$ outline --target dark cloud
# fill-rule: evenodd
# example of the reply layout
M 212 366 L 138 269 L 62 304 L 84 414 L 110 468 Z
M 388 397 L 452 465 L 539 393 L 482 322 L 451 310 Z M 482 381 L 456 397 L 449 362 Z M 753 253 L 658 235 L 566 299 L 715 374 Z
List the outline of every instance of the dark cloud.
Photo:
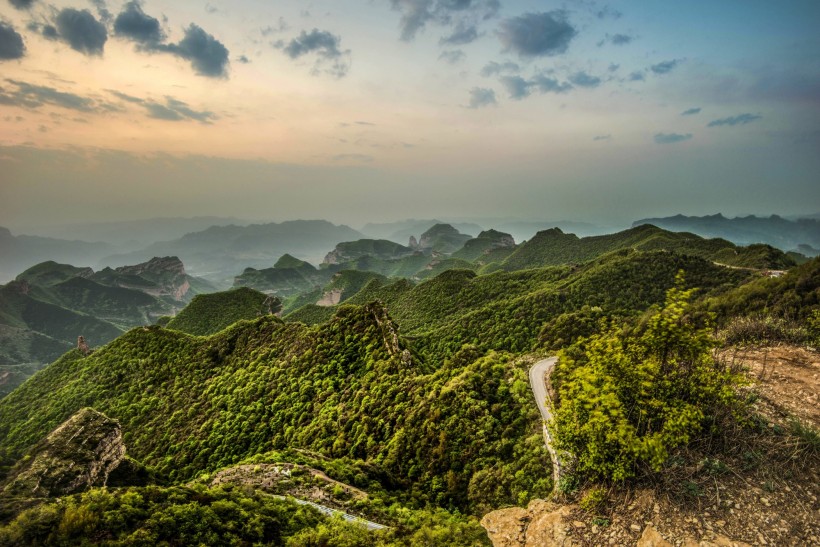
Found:
M 55 20 L 56 28 L 60 38 L 67 43 L 74 50 L 87 55 L 102 55 L 108 37 L 106 27 L 93 16 L 89 10 L 79 10 L 72 8 L 65 8 L 58 13 Z
M 12 25 L 0 21 L 0 60 L 10 60 L 22 58 L 25 54 L 25 46 L 21 35 L 16 31 Z
M 112 14 L 108 9 L 105 0 L 89 0 L 95 7 L 100 18 L 103 23 L 109 23 L 112 19 Z
M 10 0 L 11 5 L 18 9 L 29 9 L 33 4 L 35 0 Z
M 560 82 L 556 79 L 543 74 L 539 74 L 534 77 L 532 82 L 538 89 L 542 93 L 564 93 L 573 89 L 573 86 L 567 82 Z
M 511 99 L 520 100 L 527 97 L 531 94 L 531 90 L 533 83 L 524 79 L 520 76 L 514 75 L 512 76 L 505 76 L 499 79 L 501 83 L 507 91 Z
M 495 105 L 497 104 L 495 93 L 493 89 L 475 87 L 470 90 L 470 99 L 468 107 L 472 109 Z
M 608 141 L 612 139 L 612 138 L 611 134 L 607 134 L 605 135 L 600 135 L 594 136 L 592 140 L 595 141 Z
M 165 37 L 158 19 L 146 14 L 138 1 L 130 1 L 125 4 L 122 11 L 117 16 L 114 23 L 114 32 L 118 35 L 149 46 L 158 44 L 163 41 Z
M 580 87 L 593 88 L 598 87 L 603 81 L 599 78 L 582 71 L 576 73 L 569 77 L 570 82 Z
M 193 22 L 185 31 L 185 37 L 177 44 L 165 44 L 156 46 L 156 50 L 170 53 L 189 61 L 197 74 L 208 77 L 222 78 L 227 77 L 229 61 L 229 50 L 219 41 L 213 35 L 209 34 Z
M 481 69 L 481 76 L 488 77 L 503 73 L 517 73 L 520 69 L 518 64 L 508 61 L 501 63 L 491 61 Z
M 672 144 L 688 140 L 690 140 L 693 136 L 692 134 L 662 133 L 658 133 L 654 135 L 654 142 L 657 144 Z
M 237 61 L 243 64 L 248 64 L 251 62 L 249 58 L 245 55 L 240 55 L 237 59 Z
M 748 113 L 738 115 L 714 120 L 708 123 L 707 127 L 728 126 L 744 125 L 762 118 L 762 116 Z
M 50 105 L 82 112 L 106 111 L 111 109 L 106 105 L 92 99 L 71 93 L 61 91 L 50 87 L 30 84 L 25 82 L 9 79 L 5 80 L 17 89 L 7 91 L 0 88 L 0 103 L 30 109 L 36 109 L 46 105 Z
M 455 26 L 457 34 L 459 26 L 465 29 L 476 25 L 478 21 L 490 19 L 496 15 L 500 8 L 500 0 L 391 0 L 392 8 L 402 13 L 400 22 L 401 34 L 401 40 L 408 41 L 414 39 L 417 33 L 429 23 L 445 26 Z M 447 42 L 456 45 L 468 42 Z
M 453 33 L 446 37 L 442 37 L 439 41 L 439 45 L 463 45 L 468 44 L 476 40 L 479 35 L 476 25 L 470 25 L 458 24 Z
M 439 56 L 439 60 L 443 60 L 451 64 L 455 64 L 463 60 L 466 56 L 464 52 L 460 50 L 444 50 Z
M 564 11 L 557 10 L 543 13 L 530 13 L 502 21 L 498 33 L 499 38 L 506 51 L 512 51 L 523 57 L 532 57 L 558 55 L 565 52 L 568 48 L 570 42 L 577 32 L 573 26 L 568 22 Z
M 681 113 L 682 116 L 686 116 L 695 115 L 700 113 L 702 109 L 699 107 L 694 107 L 696 108 L 691 108 L 686 110 Z
M 654 73 L 659 75 L 666 74 L 670 72 L 678 66 L 680 62 L 679 60 L 670 60 L 668 61 L 664 61 L 650 66 L 650 70 Z
M 612 63 L 608 66 L 608 71 L 611 72 L 615 72 L 620 68 L 620 64 Z
M 641 71 L 634 71 L 629 75 L 628 80 L 631 81 L 644 81 L 645 79 L 645 74 Z
M 317 57 L 317 64 L 314 68 L 314 72 L 319 72 L 323 70 L 337 77 L 344 77 L 349 69 L 349 60 L 350 50 L 340 50 L 341 38 L 326 31 L 321 31 L 315 28 L 311 32 L 303 31 L 288 43 L 280 42 L 274 44 L 293 60 L 306 55 L 314 53 Z
M 531 95 L 532 91 L 536 90 L 543 94 L 550 93 L 564 93 L 573 89 L 573 85 L 567 82 L 562 82 L 543 73 L 535 75 L 530 81 L 516 75 L 500 77 L 500 82 L 508 92 L 510 98 L 516 100 L 520 100 Z

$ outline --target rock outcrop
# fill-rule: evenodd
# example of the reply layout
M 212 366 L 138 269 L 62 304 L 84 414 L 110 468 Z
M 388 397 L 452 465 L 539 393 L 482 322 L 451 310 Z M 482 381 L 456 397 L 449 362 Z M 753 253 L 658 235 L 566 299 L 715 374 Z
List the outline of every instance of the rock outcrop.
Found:
M 36 445 L 31 450 L 11 471 L 2 489 L 3 495 L 26 497 L 52 497 L 81 492 L 93 487 L 106 485 L 110 474 L 118 467 L 125 457 L 126 448 L 122 440 L 122 431 L 119 423 L 90 408 L 84 408 L 72 416 Z

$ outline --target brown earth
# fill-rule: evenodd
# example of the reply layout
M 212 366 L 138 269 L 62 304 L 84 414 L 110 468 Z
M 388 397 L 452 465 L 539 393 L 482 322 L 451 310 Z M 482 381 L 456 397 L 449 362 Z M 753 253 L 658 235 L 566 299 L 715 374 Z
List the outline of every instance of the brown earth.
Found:
M 604 545 L 658 547 L 670 545 L 692 547 L 767 545 L 820 546 L 820 455 L 788 434 L 796 419 L 817 431 L 820 420 L 818 397 L 820 390 L 820 354 L 790 345 L 773 347 L 723 351 L 720 356 L 743 366 L 750 381 L 749 398 L 755 411 L 761 418 L 761 430 L 770 432 L 739 441 L 716 455 L 693 459 L 697 464 L 682 467 L 664 480 L 643 481 L 643 486 L 610 488 L 602 505 L 590 510 L 581 509 L 579 503 L 592 487 L 583 488 L 577 493 L 547 501 L 535 500 L 525 509 L 519 507 L 498 510 L 484 516 L 482 523 L 496 547 Z

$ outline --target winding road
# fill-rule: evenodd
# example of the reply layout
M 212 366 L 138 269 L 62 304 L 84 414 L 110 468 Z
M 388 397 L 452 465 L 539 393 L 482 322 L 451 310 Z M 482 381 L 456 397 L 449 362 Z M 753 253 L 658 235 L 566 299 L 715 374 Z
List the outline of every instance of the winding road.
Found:
M 533 364 L 529 371 L 529 379 L 532 391 L 542 417 L 543 431 L 546 448 L 550 454 L 553 465 L 553 489 L 557 488 L 563 471 L 559 457 L 553 445 L 553 438 L 546 424 L 551 421 L 552 416 L 548 402 L 549 397 L 547 387 L 547 383 L 551 372 L 557 361 L 557 357 L 551 357 Z

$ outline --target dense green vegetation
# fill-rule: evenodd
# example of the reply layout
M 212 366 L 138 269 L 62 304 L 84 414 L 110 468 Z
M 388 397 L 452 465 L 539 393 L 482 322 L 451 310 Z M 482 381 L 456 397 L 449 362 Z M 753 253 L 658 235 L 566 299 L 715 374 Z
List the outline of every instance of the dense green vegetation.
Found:
M 162 328 L 135 329 L 84 359 L 76 351 L 68 354 L 0 402 L 0 457 L 10 465 L 23 451 L 83 406 L 90 406 L 121 422 L 129 454 L 176 482 L 238 462 L 252 454 L 289 447 L 307 448 L 333 458 L 350 457 L 378 465 L 410 502 L 468 509 L 518 502 L 549 492 L 549 460 L 540 441 L 537 411 L 531 403 L 525 364 L 515 362 L 509 355 L 463 350 L 431 372 L 414 359 L 401 340 L 395 338 L 396 327 L 380 306 L 342 307 L 330 323 L 312 328 L 267 317 L 239 324 L 210 338 L 197 338 Z
M 749 279 L 750 272 L 722 267 L 702 259 L 660 251 L 651 252 L 619 251 L 578 267 L 559 267 L 506 272 L 502 271 L 480 276 L 469 270 L 449 270 L 432 279 L 414 286 L 406 281 L 385 285 L 368 285 L 348 302 L 361 303 L 377 299 L 385 303 L 405 334 L 412 337 L 414 346 L 429 362 L 437 362 L 454 353 L 465 341 L 483 349 L 523 352 L 554 346 L 552 341 L 538 339 L 545 323 L 556 320 L 562 314 L 575 312 L 584 306 L 599 307 L 603 317 L 636 316 L 654 304 L 663 303 L 666 288 L 671 286 L 679 269 L 687 272 L 687 281 L 693 286 L 701 287 L 704 294 L 718 294 Z M 300 317 L 298 313 L 287 319 Z
M 176 316 L 167 323 L 167 328 L 177 330 L 194 335 L 208 335 L 216 333 L 241 320 L 250 320 L 266 314 L 278 312 L 281 308 L 281 302 L 276 298 L 245 287 L 228 291 L 204 295 L 198 295 Z
M 686 316 L 693 290 L 684 290 L 681 276 L 675 287 L 669 290 L 665 306 L 647 320 L 642 333 L 624 334 L 614 330 L 582 340 L 575 346 L 562 352 L 552 380 L 559 391 L 554 425 L 558 449 L 572 454 L 574 471 L 580 477 L 618 481 L 634 476 L 639 465 L 659 471 L 675 449 L 688 444 L 698 436 L 721 429 L 742 405 L 735 389 L 742 377 L 712 356 L 709 330 L 697 327 Z
M 440 510 L 410 510 L 394 504 L 384 512 L 390 517 L 391 528 L 379 531 L 369 531 L 358 525 L 336 518 L 328 519 L 314 508 L 252 490 L 230 487 L 211 489 L 202 486 L 184 487 L 150 487 L 96 490 L 53 501 L 25 511 L 5 527 L 0 527 L 0 546 L 97 544 L 112 545 L 275 545 L 296 547 L 334 545 L 354 547 L 445 546 L 472 546 L 489 545 L 486 534 L 475 519 L 452 515 Z

